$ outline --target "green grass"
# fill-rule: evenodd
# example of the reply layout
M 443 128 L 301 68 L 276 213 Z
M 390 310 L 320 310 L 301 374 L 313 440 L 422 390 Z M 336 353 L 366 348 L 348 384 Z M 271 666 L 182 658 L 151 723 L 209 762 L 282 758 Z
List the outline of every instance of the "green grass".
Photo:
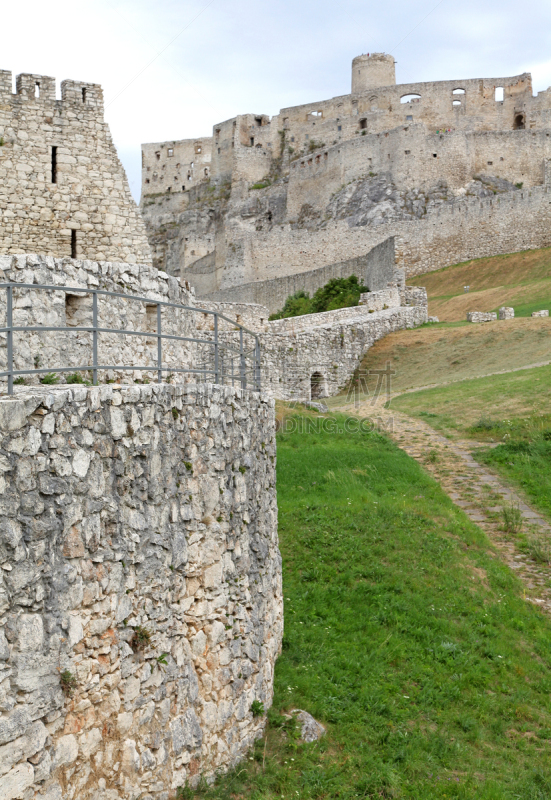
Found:
M 516 487 L 521 489 L 529 500 L 541 511 L 551 517 L 551 368 L 547 366 L 518 372 L 459 382 L 451 385 L 404 394 L 392 401 L 393 408 L 424 420 L 432 427 L 452 437 L 458 434 L 482 443 L 499 443 L 497 447 L 476 449 L 476 459 L 490 467 Z
M 469 521 L 419 465 L 378 433 L 310 432 L 297 430 L 278 434 L 278 495 L 284 576 L 285 628 L 283 651 L 276 668 L 274 705 L 267 736 L 235 771 L 197 794 L 211 798 L 266 800 L 304 798 L 378 798 L 510 800 L 541 800 L 551 797 L 551 672 L 551 624 L 538 609 L 523 601 L 520 584 L 491 549 L 483 533 Z M 290 731 L 283 737 L 280 726 L 288 724 L 278 713 L 293 708 L 305 708 L 329 728 L 321 743 L 301 745 Z

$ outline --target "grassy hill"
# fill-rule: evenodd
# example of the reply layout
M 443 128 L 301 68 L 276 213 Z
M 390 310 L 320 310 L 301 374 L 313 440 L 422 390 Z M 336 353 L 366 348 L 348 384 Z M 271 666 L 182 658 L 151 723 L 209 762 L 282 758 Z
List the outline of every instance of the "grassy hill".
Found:
M 551 309 L 551 248 L 547 248 L 469 261 L 415 277 L 407 282 L 412 285 L 426 286 L 429 298 L 429 314 L 438 316 L 441 321 L 464 321 L 468 310 L 497 311 L 500 306 L 514 306 L 516 316 L 530 316 L 533 311 L 545 308 Z M 469 284 L 470 292 L 465 295 L 464 288 Z
M 276 666 L 274 706 L 266 739 L 262 739 L 246 761 L 212 787 L 182 791 L 181 797 L 201 796 L 221 800 L 292 800 L 329 799 L 466 800 L 547 800 L 551 795 L 551 623 L 538 609 L 523 600 L 521 584 L 496 555 L 482 532 L 458 509 L 422 468 L 388 440 L 375 433 L 346 433 L 337 416 L 323 433 L 308 427 L 315 415 L 291 418 L 291 429 L 278 435 L 278 494 L 286 621 L 282 654 Z M 291 723 L 282 713 L 294 708 L 306 709 L 327 726 L 328 734 L 320 743 L 301 745 Z

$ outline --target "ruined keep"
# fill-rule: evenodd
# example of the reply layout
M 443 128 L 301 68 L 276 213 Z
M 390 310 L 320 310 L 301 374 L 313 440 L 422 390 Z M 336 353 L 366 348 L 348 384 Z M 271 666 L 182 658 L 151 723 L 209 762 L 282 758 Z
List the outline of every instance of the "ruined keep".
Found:
M 307 273 L 333 269 L 349 259 L 361 259 L 392 235 L 396 241 L 396 265 L 413 275 L 472 257 L 550 245 L 549 187 L 551 183 L 551 89 L 533 96 L 530 75 L 396 85 L 394 58 L 378 52 L 353 59 L 351 94 L 281 110 L 275 117 L 247 114 L 214 125 L 212 137 L 142 145 L 142 209 L 156 265 L 188 279 L 202 298 L 235 299 L 236 293 L 270 306 L 271 288 L 258 289 L 258 284 L 287 278 L 315 282 Z
M 61 100 L 56 100 L 55 78 L 31 74 L 17 75 L 16 94 L 12 94 L 12 73 L 0 70 L 0 254 L 29 253 L 99 260 L 151 263 L 151 255 L 142 218 L 131 196 L 125 173 L 114 146 L 108 126 L 103 117 L 103 93 L 99 85 L 67 80 L 61 83 Z

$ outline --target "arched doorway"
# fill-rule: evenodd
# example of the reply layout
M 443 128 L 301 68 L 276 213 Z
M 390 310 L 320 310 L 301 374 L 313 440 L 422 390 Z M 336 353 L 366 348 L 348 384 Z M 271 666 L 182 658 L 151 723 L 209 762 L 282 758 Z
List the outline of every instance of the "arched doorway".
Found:
M 311 401 L 325 396 L 324 389 L 324 380 L 323 375 L 319 372 L 314 372 L 311 377 Z

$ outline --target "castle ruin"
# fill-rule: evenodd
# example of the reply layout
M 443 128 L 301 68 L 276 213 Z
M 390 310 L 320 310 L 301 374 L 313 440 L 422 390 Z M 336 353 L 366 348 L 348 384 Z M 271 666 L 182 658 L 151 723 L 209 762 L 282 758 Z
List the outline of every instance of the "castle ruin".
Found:
M 377 52 L 355 58 L 352 65 L 351 94 L 285 109 L 273 118 L 260 114 L 241 115 L 213 126 L 212 137 L 142 145 L 142 208 L 156 266 L 186 278 L 200 296 L 220 300 L 239 299 L 263 303 L 273 310 L 271 280 L 290 278 L 337 265 L 351 258 L 362 258 L 391 235 L 396 239 L 396 264 L 413 275 L 473 257 L 542 246 L 551 243 L 549 189 L 551 178 L 551 89 L 533 96 L 530 75 L 396 85 L 394 58 Z

